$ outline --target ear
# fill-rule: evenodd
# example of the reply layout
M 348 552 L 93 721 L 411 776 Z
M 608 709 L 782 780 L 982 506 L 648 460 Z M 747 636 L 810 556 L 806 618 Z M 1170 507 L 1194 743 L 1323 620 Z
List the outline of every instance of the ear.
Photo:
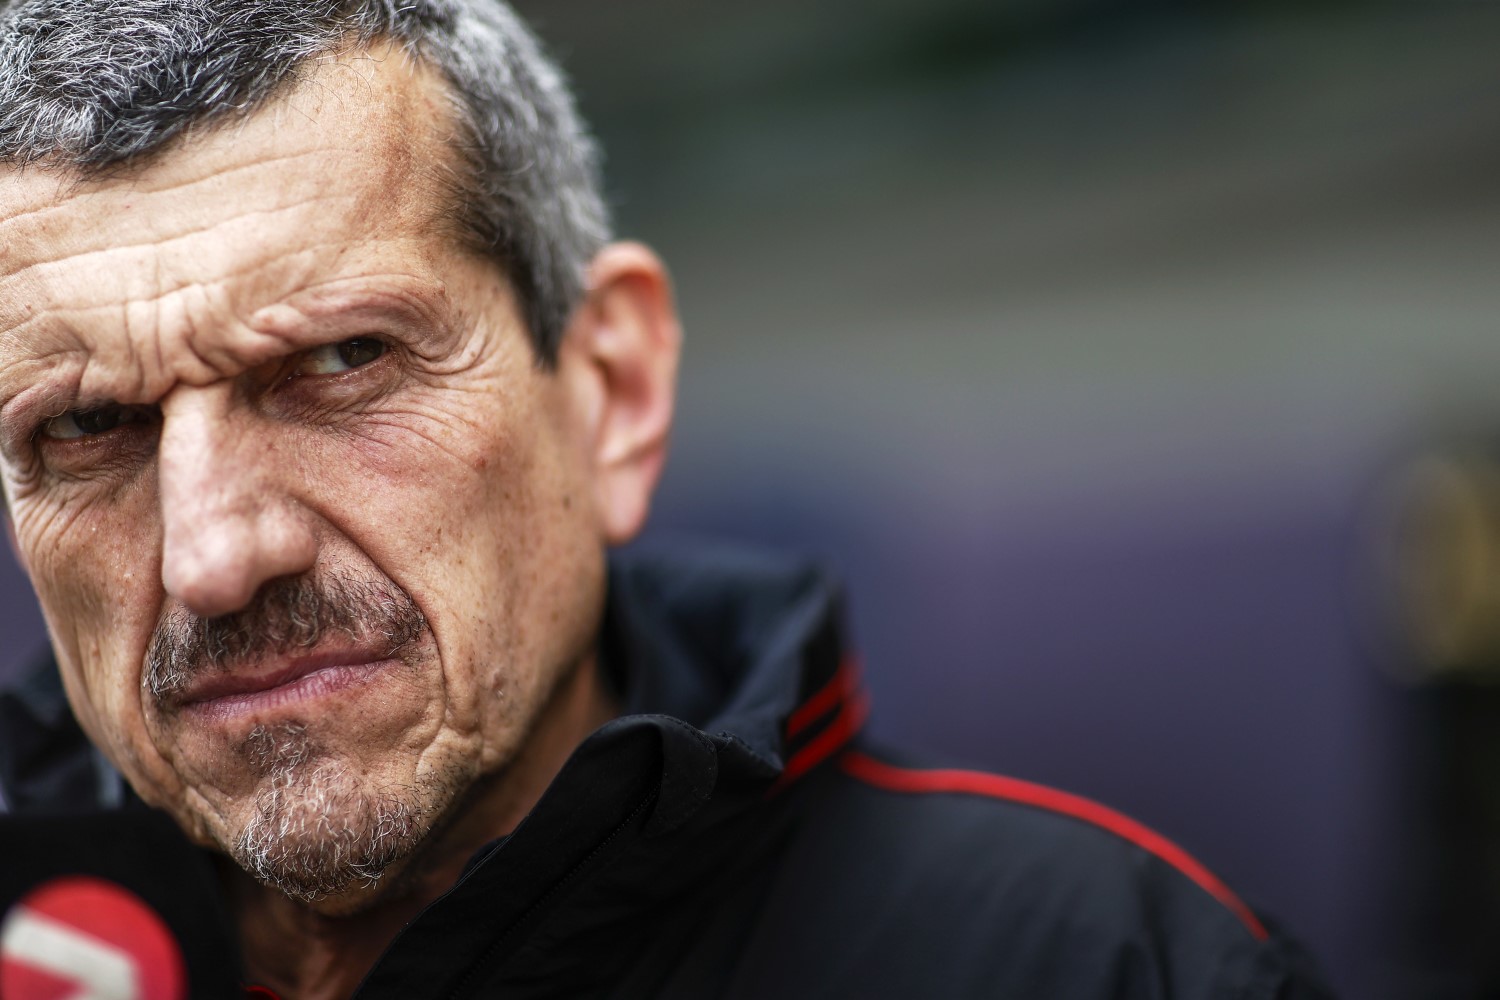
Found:
M 604 247 L 591 264 L 585 300 L 573 313 L 559 349 L 559 375 L 570 384 L 576 419 L 584 422 L 584 441 L 588 443 L 595 505 L 607 544 L 621 544 L 637 534 L 645 522 L 653 492 L 665 460 L 674 406 L 676 374 L 681 345 L 681 329 L 665 265 L 649 248 L 632 242 Z

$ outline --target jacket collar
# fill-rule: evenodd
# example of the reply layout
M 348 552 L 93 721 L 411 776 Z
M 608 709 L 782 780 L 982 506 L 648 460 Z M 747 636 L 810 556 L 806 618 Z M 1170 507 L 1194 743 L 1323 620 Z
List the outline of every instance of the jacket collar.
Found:
M 625 716 L 664 715 L 683 721 L 700 732 L 735 741 L 743 752 L 775 772 L 808 769 L 807 748 L 832 727 L 848 738 L 863 720 L 864 705 L 854 661 L 843 649 L 841 589 L 832 577 L 810 563 L 740 549 L 699 547 L 636 550 L 612 560 L 603 641 L 606 670 L 624 695 Z

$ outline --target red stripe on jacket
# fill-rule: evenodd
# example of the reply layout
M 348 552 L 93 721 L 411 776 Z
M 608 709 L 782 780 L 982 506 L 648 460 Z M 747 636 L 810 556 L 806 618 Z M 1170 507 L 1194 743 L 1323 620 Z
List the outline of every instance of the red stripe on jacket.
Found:
M 1270 935 L 1249 907 L 1210 871 L 1176 844 L 1127 816 L 1085 798 L 1026 781 L 974 771 L 950 769 L 920 770 L 895 767 L 856 751 L 848 751 L 839 761 L 843 770 L 856 779 L 885 790 L 907 793 L 952 793 L 978 795 L 1032 806 L 1093 824 L 1149 852 L 1177 869 L 1231 911 L 1258 941 L 1266 941 Z

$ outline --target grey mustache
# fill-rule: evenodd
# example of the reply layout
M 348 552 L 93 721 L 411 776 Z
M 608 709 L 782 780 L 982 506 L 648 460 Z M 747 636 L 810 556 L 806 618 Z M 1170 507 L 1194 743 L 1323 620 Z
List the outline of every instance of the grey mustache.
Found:
M 393 656 L 427 632 L 427 620 L 408 593 L 390 580 L 362 580 L 331 574 L 282 578 L 268 582 L 245 608 L 227 615 L 205 618 L 181 609 L 164 614 L 154 631 L 145 658 L 142 685 L 160 705 L 169 703 L 204 672 L 223 671 L 266 657 L 313 649 L 330 636 L 341 635 L 354 642 L 378 641 L 385 656 Z

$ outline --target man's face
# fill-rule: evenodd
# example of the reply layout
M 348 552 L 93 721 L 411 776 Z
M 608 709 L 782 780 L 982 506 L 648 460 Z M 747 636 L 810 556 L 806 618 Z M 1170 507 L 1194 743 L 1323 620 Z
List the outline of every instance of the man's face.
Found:
M 221 126 L 135 171 L 97 181 L 37 168 L 0 174 L 0 449 L 18 550 L 37 588 L 72 705 L 85 729 L 147 800 L 172 812 L 187 830 L 307 897 L 343 888 L 328 851 L 371 871 L 411 850 L 476 779 L 511 762 L 550 693 L 589 652 L 602 598 L 602 531 L 592 494 L 588 413 L 568 378 L 538 369 L 512 293 L 498 268 L 459 249 L 443 194 L 447 107 L 431 78 L 397 56 L 324 63 L 288 96 L 243 121 Z

